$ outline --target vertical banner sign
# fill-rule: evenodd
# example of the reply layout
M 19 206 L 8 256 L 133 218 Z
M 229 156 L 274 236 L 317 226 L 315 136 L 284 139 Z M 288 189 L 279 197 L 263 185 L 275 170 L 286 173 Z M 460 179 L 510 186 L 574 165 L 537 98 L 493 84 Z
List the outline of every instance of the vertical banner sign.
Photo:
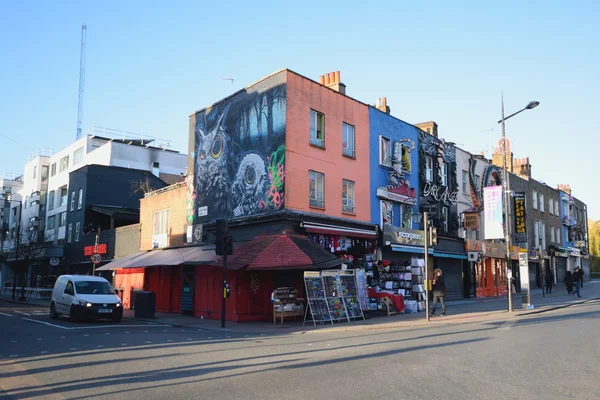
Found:
M 523 243 L 527 242 L 526 227 L 525 195 L 525 192 L 515 192 L 513 197 L 514 197 L 515 238 L 515 242 Z
M 529 286 L 530 286 L 529 279 L 529 272 L 528 257 L 527 250 L 519 252 L 519 268 L 520 284 L 522 295 L 522 301 L 523 305 L 530 305 L 530 300 L 529 295 L 530 291 Z
M 503 205 L 502 186 L 491 186 L 489 187 L 484 187 L 484 203 L 485 239 L 500 239 L 504 238 L 503 213 Z

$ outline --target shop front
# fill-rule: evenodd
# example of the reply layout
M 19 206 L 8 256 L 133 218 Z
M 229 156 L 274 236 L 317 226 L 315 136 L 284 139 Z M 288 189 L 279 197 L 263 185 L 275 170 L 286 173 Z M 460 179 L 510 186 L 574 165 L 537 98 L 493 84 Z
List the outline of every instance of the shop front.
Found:
M 475 292 L 477 297 L 487 297 L 503 295 L 507 293 L 507 289 L 505 269 L 506 248 L 503 244 L 486 241 L 480 241 L 468 239 L 465 244 L 467 252 L 479 253 L 480 256 L 471 261 L 474 270 L 475 282 Z
M 468 270 L 467 256 L 465 252 L 464 239 L 440 237 L 437 244 L 434 249 L 433 254 L 433 268 L 440 268 L 443 272 L 447 289 L 446 296 L 446 300 L 461 300 L 464 296 L 464 273 L 466 269 Z

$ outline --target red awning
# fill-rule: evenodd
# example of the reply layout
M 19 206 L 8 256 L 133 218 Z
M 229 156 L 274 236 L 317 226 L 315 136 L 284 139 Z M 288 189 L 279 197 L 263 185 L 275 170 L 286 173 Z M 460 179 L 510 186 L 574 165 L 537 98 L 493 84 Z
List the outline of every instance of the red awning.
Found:
M 325 269 L 340 265 L 342 261 L 333 254 L 325 250 L 305 236 L 289 235 L 257 237 L 234 250 L 234 254 L 228 257 L 227 269 L 271 270 L 284 269 Z
M 375 229 L 371 230 L 365 229 L 358 229 L 339 226 L 305 222 L 301 224 L 307 232 L 321 234 L 352 237 L 370 239 L 374 239 L 377 237 L 377 233 Z

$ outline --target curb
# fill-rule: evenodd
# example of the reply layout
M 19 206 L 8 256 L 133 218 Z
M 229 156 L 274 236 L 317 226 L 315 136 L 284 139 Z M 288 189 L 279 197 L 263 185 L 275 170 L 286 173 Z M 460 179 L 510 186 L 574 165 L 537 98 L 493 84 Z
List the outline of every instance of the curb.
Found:
M 43 304 L 35 302 L 27 301 L 23 301 L 8 299 L 0 298 L 0 301 L 13 304 L 27 305 L 39 307 L 49 307 L 49 303 L 47 304 Z
M 518 317 L 531 315 L 538 314 L 551 311 L 567 308 L 575 305 L 584 304 L 593 301 L 600 300 L 600 297 L 593 297 L 595 298 L 590 298 L 585 300 L 577 301 L 571 303 L 558 305 L 559 306 L 550 307 L 529 312 L 520 313 L 517 315 Z M 545 306 L 540 306 L 543 307 Z

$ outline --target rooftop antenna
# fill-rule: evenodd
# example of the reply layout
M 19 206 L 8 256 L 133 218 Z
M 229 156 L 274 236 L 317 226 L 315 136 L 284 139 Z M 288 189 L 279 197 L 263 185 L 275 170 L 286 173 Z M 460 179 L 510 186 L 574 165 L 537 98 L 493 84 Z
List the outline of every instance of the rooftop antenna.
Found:
M 231 82 L 232 88 L 233 93 L 235 91 L 234 88 L 234 79 L 229 77 L 225 77 L 227 78 L 222 78 L 222 80 L 226 80 Z
M 81 40 L 80 63 L 79 92 L 78 103 L 77 130 L 76 140 L 78 140 L 82 137 L 82 133 L 81 126 L 83 114 L 84 87 L 85 83 L 85 73 L 86 51 L 86 38 L 87 26 L 83 23 L 81 33 Z
M 488 132 L 488 144 L 486 152 L 486 158 L 491 159 L 491 132 L 495 131 L 494 130 L 494 128 L 490 128 L 492 129 L 481 130 L 480 132 Z

